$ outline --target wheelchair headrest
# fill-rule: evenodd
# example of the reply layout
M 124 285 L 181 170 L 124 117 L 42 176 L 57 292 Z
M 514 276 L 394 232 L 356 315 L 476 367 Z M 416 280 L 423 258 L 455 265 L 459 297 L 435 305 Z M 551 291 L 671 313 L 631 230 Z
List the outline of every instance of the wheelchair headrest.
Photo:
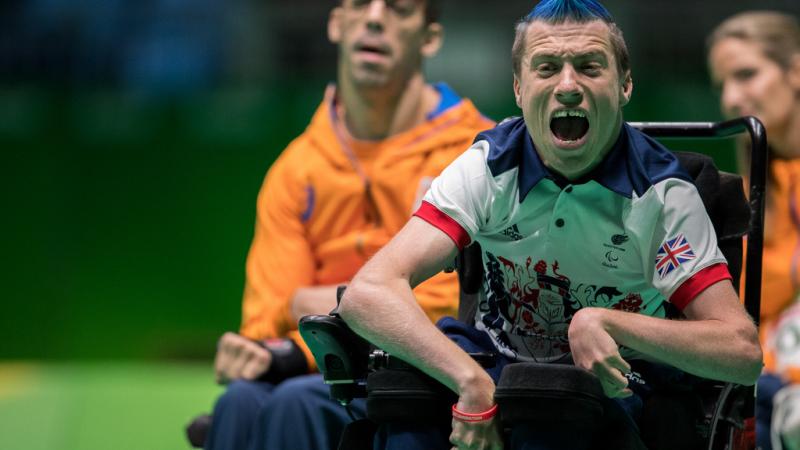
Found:
M 719 171 L 710 157 L 701 154 L 688 152 L 674 152 L 680 163 L 693 180 L 716 232 L 718 240 L 722 240 L 741 237 L 748 233 L 751 213 L 744 191 L 743 183 L 740 176 L 733 174 Z

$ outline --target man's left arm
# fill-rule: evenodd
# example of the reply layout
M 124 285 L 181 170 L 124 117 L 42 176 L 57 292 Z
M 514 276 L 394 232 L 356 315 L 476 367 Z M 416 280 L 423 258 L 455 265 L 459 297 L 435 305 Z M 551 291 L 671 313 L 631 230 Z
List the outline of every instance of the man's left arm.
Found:
M 576 364 L 598 374 L 605 387 L 615 384 L 614 377 L 621 373 L 612 364 L 619 355 L 615 345 L 625 346 L 689 373 L 702 377 L 748 385 L 754 384 L 762 368 L 762 355 L 755 326 L 741 304 L 729 280 L 722 280 L 701 291 L 683 310 L 686 319 L 672 320 L 651 317 L 640 314 L 600 308 L 584 308 L 573 317 L 569 330 L 569 340 Z M 621 396 L 625 386 L 617 386 L 616 396 Z M 608 344 L 609 339 L 615 343 L 614 350 Z

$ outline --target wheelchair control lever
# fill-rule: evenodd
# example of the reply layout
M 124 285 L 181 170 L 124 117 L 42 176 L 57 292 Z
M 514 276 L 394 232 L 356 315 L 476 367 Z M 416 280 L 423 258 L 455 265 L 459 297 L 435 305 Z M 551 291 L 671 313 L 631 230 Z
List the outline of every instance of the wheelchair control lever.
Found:
M 366 377 L 368 365 L 370 347 L 369 343 L 352 331 L 342 319 L 334 315 L 326 316 L 316 315 L 302 317 L 299 323 L 299 331 L 314 356 L 317 365 L 324 378 L 325 383 L 337 387 L 331 390 L 331 397 L 345 405 L 360 391 L 358 387 Z

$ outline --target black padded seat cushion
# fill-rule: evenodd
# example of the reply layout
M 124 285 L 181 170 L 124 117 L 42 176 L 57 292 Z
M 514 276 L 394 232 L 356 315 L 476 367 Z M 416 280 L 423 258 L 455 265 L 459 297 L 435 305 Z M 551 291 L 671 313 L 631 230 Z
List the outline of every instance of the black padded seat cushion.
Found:
M 567 433 L 578 433 L 588 441 L 592 450 L 608 449 L 623 450 L 647 450 L 635 427 L 620 406 L 605 397 L 599 381 L 591 372 L 571 365 L 562 364 L 516 363 L 505 367 L 497 386 L 495 400 L 499 406 L 501 420 L 506 426 L 527 427 L 546 427 L 552 431 Z
M 601 400 L 605 397 L 598 379 L 588 371 L 571 365 L 532 363 L 511 363 L 503 369 L 495 393 L 495 400 L 499 406 L 502 422 L 510 424 L 534 421 L 595 421 L 604 414 Z
M 377 423 L 391 423 L 402 422 L 449 423 L 451 419 L 451 407 L 457 400 L 456 395 L 451 391 L 434 379 L 415 369 L 406 370 L 400 369 L 382 369 L 369 374 L 367 380 L 367 417 Z

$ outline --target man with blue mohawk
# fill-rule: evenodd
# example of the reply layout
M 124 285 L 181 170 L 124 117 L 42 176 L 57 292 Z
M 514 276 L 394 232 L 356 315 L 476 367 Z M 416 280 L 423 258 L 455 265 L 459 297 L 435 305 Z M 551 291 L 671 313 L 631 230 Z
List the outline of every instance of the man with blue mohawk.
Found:
M 625 40 L 608 11 L 595 0 L 543 0 L 518 24 L 512 51 L 515 98 L 523 114 L 477 136 L 472 146 L 435 180 L 420 208 L 399 234 L 357 274 L 341 301 L 339 313 L 358 334 L 443 383 L 458 395 L 450 429 L 384 429 L 388 448 L 450 449 L 503 449 L 498 428 L 494 396 L 498 373 L 509 362 L 524 361 L 573 363 L 596 374 L 609 403 L 635 420 L 634 400 L 641 380 L 630 373 L 640 365 L 654 363 L 701 377 L 752 385 L 761 371 L 761 355 L 755 326 L 737 299 L 725 259 L 718 248 L 715 233 L 695 186 L 668 150 L 623 122 L 622 109 L 631 98 L 632 82 Z M 472 242 L 480 243 L 485 274 L 484 293 L 479 300 L 473 329 L 444 319 L 437 328 L 429 323 L 414 299 L 411 288 L 448 265 L 459 250 Z M 542 428 L 511 431 L 512 448 L 587 448 L 587 437 Z M 497 365 L 487 372 L 463 350 L 497 353 Z M 665 320 L 667 303 L 681 311 L 687 320 Z

